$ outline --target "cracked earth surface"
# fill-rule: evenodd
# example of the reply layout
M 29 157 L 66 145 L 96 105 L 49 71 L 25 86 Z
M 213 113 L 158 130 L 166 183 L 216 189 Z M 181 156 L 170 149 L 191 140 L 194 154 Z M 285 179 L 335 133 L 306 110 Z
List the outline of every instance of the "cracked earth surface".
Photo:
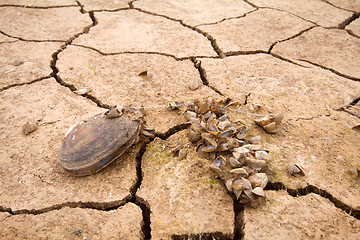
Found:
M 0 0 L 0 133 L 0 205 L 1 239 L 268 239 L 360 239 L 360 179 L 347 174 L 350 168 L 360 168 L 360 133 L 351 127 L 360 124 L 360 3 L 356 0 L 307 0 L 300 3 L 289 0 L 200 1 L 100 0 L 46 0 Z M 267 199 L 255 207 L 241 204 L 228 194 L 223 184 L 209 168 L 209 160 L 200 158 L 186 137 L 186 120 L 180 111 L 169 111 L 164 106 L 171 100 L 188 103 L 207 96 L 219 99 L 229 99 L 241 102 L 240 111 L 230 113 L 233 119 L 242 119 L 252 134 L 262 136 L 265 148 L 270 149 L 271 159 L 265 169 L 270 181 L 265 189 Z M 57 163 L 57 156 L 64 134 L 73 124 L 104 111 L 114 105 L 144 107 L 146 124 L 155 130 L 157 136 L 148 142 L 135 145 L 117 160 L 98 173 L 84 177 L 72 177 Z M 250 112 L 251 104 L 260 104 L 264 107 L 258 114 L 282 112 L 285 116 L 279 132 L 270 136 L 254 124 L 255 115 Z M 301 178 L 288 177 L 287 163 L 297 163 L 304 168 L 306 176 Z M 27 122 L 38 122 L 40 128 L 28 135 L 23 135 L 21 128 Z M 188 154 L 181 161 L 171 152 L 181 142 Z M 74 91 L 88 86 L 93 90 L 85 95 L 77 95 Z M 139 76 L 145 69 L 152 72 L 151 79 Z M 199 88 L 190 91 L 189 82 L 197 82 Z

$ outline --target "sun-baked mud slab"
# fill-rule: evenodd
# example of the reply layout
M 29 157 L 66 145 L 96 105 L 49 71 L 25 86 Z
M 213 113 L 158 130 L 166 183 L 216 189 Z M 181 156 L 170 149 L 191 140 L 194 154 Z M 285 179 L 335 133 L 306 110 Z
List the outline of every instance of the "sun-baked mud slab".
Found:
M 80 0 L 81 4 L 84 6 L 84 10 L 88 11 L 105 10 L 115 10 L 125 8 L 129 8 L 129 2 L 131 1 L 125 0 L 109 0 L 105 1 L 99 0 Z
M 254 51 L 258 50 L 267 51 L 273 43 L 288 38 L 314 25 L 288 13 L 281 11 L 269 9 L 260 9 L 260 10 L 247 14 L 245 17 L 236 19 L 230 19 L 214 25 L 209 25 L 199 26 L 200 29 L 208 33 L 215 38 L 220 48 L 223 52 L 250 51 Z
M 212 48 L 209 40 L 201 34 L 193 30 L 183 26 L 178 22 L 150 14 L 143 13 L 135 10 L 127 10 L 116 12 L 100 12 L 95 14 L 98 24 L 90 30 L 89 34 L 83 35 L 76 39 L 73 43 L 92 47 L 106 53 L 133 52 L 156 52 L 174 55 L 180 58 L 194 56 L 215 56 L 216 54 Z
M 0 201 L 0 207 L 9 208 L 13 211 L 22 210 L 38 210 L 66 203 L 84 204 L 88 203 L 100 208 L 110 207 L 123 202 L 131 196 L 130 190 L 137 181 L 136 166 L 136 156 L 139 150 L 139 146 L 129 149 L 127 153 L 98 173 L 85 177 L 74 177 L 61 167 L 58 161 L 58 153 L 65 134 L 71 126 L 104 111 L 89 100 L 73 93 L 67 88 L 61 86 L 54 79 L 50 78 L 33 84 L 15 87 L 0 92 L 1 112 L 0 129 L 2 133 L 0 159 L 0 184 L 7 187 L 1 192 Z M 38 122 L 39 128 L 28 135 L 22 134 L 22 126 L 28 122 Z
M 259 7 L 269 7 L 284 10 L 296 15 L 304 19 L 325 27 L 336 27 L 346 19 L 350 17 L 353 13 L 349 11 L 343 10 L 335 7 L 329 4 L 324 1 L 316 0 L 295 1 L 287 0 L 275 0 L 271 1 L 261 0 L 251 0 L 252 3 Z
M 266 191 L 267 199 L 265 203 L 255 208 L 245 207 L 244 214 L 244 239 L 250 240 L 257 239 L 289 239 L 289 235 L 293 239 L 321 239 L 325 238 L 332 239 L 358 239 L 360 236 L 360 221 L 354 218 L 337 208 L 328 200 L 316 194 L 311 193 L 305 196 L 295 197 L 290 196 L 284 191 Z
M 304 117 L 318 116 L 327 113 L 329 109 L 338 109 L 357 98 L 360 91 L 360 82 L 352 81 L 316 67 L 304 67 L 286 62 L 266 54 L 255 54 L 257 55 L 238 56 L 234 56 L 223 59 L 201 59 L 201 65 L 205 70 L 209 84 L 215 87 L 227 96 L 235 100 L 244 101 L 247 95 L 250 102 L 259 104 L 271 111 L 276 112 L 282 112 L 289 117 L 293 116 Z
M 340 8 L 344 8 L 351 11 L 358 12 L 360 11 L 360 2 L 357 0 L 327 0 L 327 1 L 335 6 Z
M 186 1 L 174 0 L 159 1 L 143 0 L 133 2 L 134 7 L 154 13 L 164 15 L 178 20 L 182 20 L 183 22 L 192 26 L 209 23 L 213 23 L 228 18 L 241 16 L 255 9 L 248 4 L 243 1 L 233 1 L 229 0 L 223 1 L 208 1 L 204 2 L 195 0 Z
M 360 19 L 358 19 L 352 22 L 347 26 L 346 25 L 346 29 L 351 31 L 353 33 L 359 37 L 360 37 Z
M 349 35 L 346 31 L 337 29 L 326 29 L 317 27 L 293 39 L 275 45 L 272 52 L 279 55 L 296 60 L 304 60 L 336 71 L 341 74 L 355 78 L 360 79 L 360 72 L 358 71 L 358 67 L 360 59 L 360 39 Z
M 143 181 L 137 195 L 146 200 L 150 207 L 151 232 L 153 239 L 171 239 L 171 235 L 186 235 L 216 232 L 220 232 L 225 236 L 232 239 L 234 228 L 234 221 L 233 202 L 223 186 L 211 171 L 209 167 L 211 161 L 199 158 L 195 151 L 195 147 L 191 145 L 186 136 L 185 131 L 180 131 L 165 141 L 157 138 L 147 146 L 142 161 L 142 165 Z M 185 159 L 180 159 L 172 152 L 181 141 L 184 145 L 183 150 L 187 152 Z
M 71 6 L 69 5 L 77 6 L 76 2 L 73 0 L 45 0 L 47 1 L 39 0 L 2 0 L 0 4 L 1 5 L 10 5 L 28 7 L 44 7 L 63 6 Z
M 28 40 L 58 40 L 65 41 L 76 34 L 82 32 L 85 26 L 90 26 L 92 22 L 88 14 L 83 14 L 79 11 L 79 7 L 50 8 L 48 9 L 21 8 L 17 7 L 2 7 L 0 10 L 0 30 L 12 36 L 22 38 Z
M 86 209 L 65 207 L 59 210 L 53 210 L 39 215 L 23 214 L 13 216 L 7 213 L 0 213 L 0 219 L 2 223 L 2 230 L 0 234 L 1 238 L 11 239 L 20 238 L 49 239 L 100 239 L 128 239 L 137 240 L 143 238 L 141 227 L 142 223 L 142 217 L 141 208 L 131 203 L 129 203 L 117 209 L 109 211 L 102 211 L 85 208 Z
M 58 50 L 63 43 L 51 42 L 30 42 L 19 41 L 0 44 L 0 70 L 1 76 L 0 89 L 8 87 L 8 86 L 30 82 L 37 79 L 50 76 L 52 70 L 50 66 L 50 63 L 52 59 L 52 54 Z

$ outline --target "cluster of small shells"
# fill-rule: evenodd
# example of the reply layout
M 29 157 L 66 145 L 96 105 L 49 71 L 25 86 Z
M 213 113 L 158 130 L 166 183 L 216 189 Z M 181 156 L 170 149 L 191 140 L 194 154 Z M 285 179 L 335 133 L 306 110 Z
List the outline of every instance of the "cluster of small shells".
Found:
M 210 166 L 217 176 L 224 181 L 228 191 L 233 192 L 238 200 L 242 203 L 251 202 L 263 198 L 265 195 L 263 188 L 267 185 L 268 179 L 267 174 L 259 172 L 267 163 L 270 159 L 268 152 L 259 143 L 262 136 L 256 136 L 250 137 L 246 130 L 246 126 L 240 122 L 233 122 L 227 114 L 225 108 L 231 104 L 227 105 L 221 101 L 216 101 L 212 99 L 208 99 L 204 104 L 197 100 L 192 104 L 188 105 L 184 115 L 191 124 L 188 134 L 188 139 L 195 144 L 199 155 L 204 158 L 212 159 L 213 161 Z

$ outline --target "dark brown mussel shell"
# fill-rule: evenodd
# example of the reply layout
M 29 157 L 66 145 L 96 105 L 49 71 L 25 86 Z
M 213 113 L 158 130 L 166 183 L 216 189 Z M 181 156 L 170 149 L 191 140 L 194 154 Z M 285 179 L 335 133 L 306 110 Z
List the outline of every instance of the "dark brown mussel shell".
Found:
M 74 125 L 66 134 L 58 156 L 58 160 L 61 166 L 76 176 L 85 176 L 96 172 L 105 167 L 124 153 L 136 140 L 141 128 L 140 126 L 140 122 L 135 120 L 130 120 L 125 116 L 114 118 L 106 118 L 104 114 L 99 114 L 87 120 Z

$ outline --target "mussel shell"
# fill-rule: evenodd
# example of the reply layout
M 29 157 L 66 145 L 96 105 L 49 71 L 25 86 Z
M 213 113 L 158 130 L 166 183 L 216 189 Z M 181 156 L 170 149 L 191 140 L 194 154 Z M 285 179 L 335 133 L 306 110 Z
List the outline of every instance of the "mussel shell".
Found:
M 220 121 L 218 124 L 218 128 L 222 131 L 223 131 L 231 124 L 229 120 L 227 119 L 223 120 L 225 121 Z M 224 116 L 226 116 L 225 114 Z
M 260 187 L 257 187 L 253 189 L 252 192 L 254 194 L 258 196 L 263 197 L 265 196 L 265 194 L 264 190 Z
M 269 154 L 265 151 L 256 151 L 255 153 L 255 157 L 260 160 L 264 160 L 269 161 L 271 158 Z
M 214 152 L 216 151 L 216 147 L 212 145 L 207 145 L 209 146 L 204 146 L 206 147 L 202 148 L 201 152 L 202 151 L 207 153 Z
M 271 116 L 267 116 L 259 119 L 255 119 L 255 123 L 262 127 L 271 123 L 272 121 Z
M 189 120 L 193 118 L 196 118 L 197 114 L 195 112 L 191 111 L 187 110 L 189 111 L 184 112 L 186 113 L 184 114 L 186 119 Z
M 273 121 L 277 124 L 275 125 L 279 125 L 282 120 L 284 117 L 285 116 L 281 113 L 277 113 L 279 114 L 275 114 L 273 117 Z
M 252 158 L 247 158 L 245 163 L 249 166 L 256 170 L 259 170 L 266 166 L 267 162 L 264 160 L 260 160 Z
M 305 176 L 305 174 L 303 170 L 299 165 L 295 164 L 288 164 L 288 172 L 290 176 L 301 177 L 301 176 Z
M 241 178 L 234 181 L 233 181 L 232 185 L 233 189 L 240 190 L 244 190 L 251 189 L 252 186 L 250 181 L 246 179 L 241 177 Z
M 232 184 L 234 179 L 232 178 L 231 178 L 227 180 L 225 184 L 228 191 L 232 192 L 233 191 Z
M 236 168 L 231 170 L 230 169 L 230 173 L 238 175 L 241 177 L 245 177 L 245 178 L 249 176 L 249 175 L 245 169 L 243 168 Z
M 76 176 L 85 176 L 96 172 L 105 167 L 126 151 L 136 140 L 141 128 L 140 126 L 140 122 L 135 120 L 130 120 L 125 116 L 114 118 L 106 118 L 104 114 L 99 114 L 87 120 L 74 125 L 66 134 L 58 156 L 58 160 L 61 166 Z
M 201 139 L 201 135 L 199 133 L 192 130 L 190 130 L 188 134 L 188 138 L 190 142 L 195 142 Z
M 231 167 L 236 168 L 237 168 L 241 167 L 242 163 L 241 163 L 233 157 L 231 157 L 229 158 L 229 162 L 231 166 Z
M 255 189 L 256 187 L 265 188 L 268 182 L 268 178 L 266 174 L 264 173 L 258 173 L 251 175 L 248 179 L 251 183 L 253 188 Z
M 269 133 L 275 133 L 277 132 L 279 128 L 278 128 L 276 123 L 274 122 L 271 123 L 267 125 L 263 126 L 264 130 Z

